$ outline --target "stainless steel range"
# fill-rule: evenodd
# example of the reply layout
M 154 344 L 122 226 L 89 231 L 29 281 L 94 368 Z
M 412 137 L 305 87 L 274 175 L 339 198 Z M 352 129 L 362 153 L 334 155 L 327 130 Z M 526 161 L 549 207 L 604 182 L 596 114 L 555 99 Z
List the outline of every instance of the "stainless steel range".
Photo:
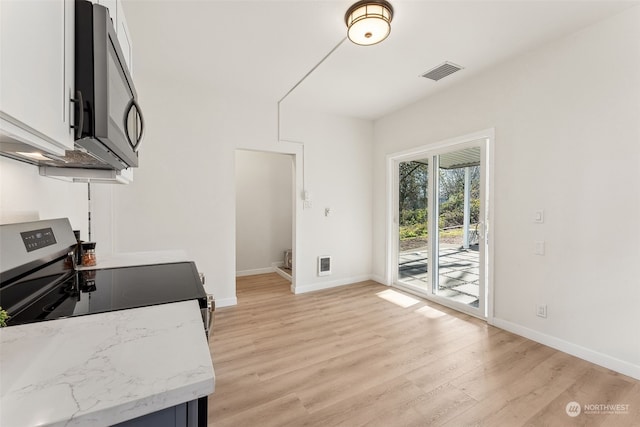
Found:
M 194 262 L 185 262 L 78 271 L 75 267 L 75 254 L 77 242 L 68 220 L 64 218 L 25 223 L 0 225 L 0 304 L 9 314 L 8 326 L 56 319 L 195 299 L 199 302 L 207 337 L 212 319 L 212 301 L 208 298 Z
M 89 270 L 78 270 L 76 264 L 76 250 L 78 243 L 67 218 L 24 223 L 0 225 L 0 306 L 8 312 L 7 328 L 11 326 L 78 316 L 191 300 L 198 300 L 204 324 L 203 330 L 208 337 L 213 317 L 213 299 L 207 295 L 194 262 L 182 262 Z M 190 425 L 207 426 L 207 396 L 188 402 L 188 408 L 184 414 Z M 120 424 L 124 426 L 155 425 L 156 413 Z M 171 413 L 163 416 L 173 419 Z

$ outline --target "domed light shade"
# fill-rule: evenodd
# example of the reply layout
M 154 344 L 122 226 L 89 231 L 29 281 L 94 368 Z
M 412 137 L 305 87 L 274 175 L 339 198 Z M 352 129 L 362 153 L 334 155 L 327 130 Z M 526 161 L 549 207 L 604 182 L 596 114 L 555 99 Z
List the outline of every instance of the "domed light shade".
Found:
M 351 41 L 359 45 L 371 45 L 376 44 L 386 39 L 391 30 L 390 23 L 393 17 L 393 8 L 390 3 L 384 0 L 362 0 L 352 5 L 345 14 L 345 21 L 348 28 L 348 36 Z

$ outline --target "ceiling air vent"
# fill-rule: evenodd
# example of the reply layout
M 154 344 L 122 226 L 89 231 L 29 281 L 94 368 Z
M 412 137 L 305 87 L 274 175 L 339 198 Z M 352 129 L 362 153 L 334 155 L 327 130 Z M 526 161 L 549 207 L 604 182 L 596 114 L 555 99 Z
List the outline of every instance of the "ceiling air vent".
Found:
M 451 62 L 445 62 L 422 74 L 421 76 L 432 80 L 437 81 L 464 68 Z

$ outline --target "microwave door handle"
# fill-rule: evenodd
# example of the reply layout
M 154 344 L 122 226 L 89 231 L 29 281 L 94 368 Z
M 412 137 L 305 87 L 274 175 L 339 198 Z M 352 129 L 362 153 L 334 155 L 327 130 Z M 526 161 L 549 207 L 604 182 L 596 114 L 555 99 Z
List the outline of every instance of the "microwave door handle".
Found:
M 127 105 L 125 111 L 123 118 L 125 135 L 127 141 L 131 147 L 135 150 L 135 146 L 133 143 L 129 134 L 128 118 L 132 108 L 133 108 L 134 104 L 134 99 L 132 98 Z
M 71 129 L 76 129 L 76 134 L 75 139 L 81 139 L 84 126 L 84 104 L 82 94 L 82 92 L 78 90 L 76 93 L 76 98 L 71 98 L 70 101 L 75 104 L 79 105 L 78 111 L 79 119 L 74 114 L 74 121 L 77 121 L 79 123 L 76 125 L 70 125 Z
M 130 146 L 137 152 L 137 148 L 143 137 L 144 131 L 144 119 L 139 105 L 133 97 L 129 102 L 126 108 L 124 116 L 124 125 L 125 135 Z M 137 115 L 140 119 L 140 130 L 136 136 L 136 140 L 134 144 L 129 133 L 129 128 L 127 124 L 128 118 L 131 111 L 135 107 Z
M 139 105 L 135 99 L 133 100 L 137 113 L 137 117 L 139 117 L 140 123 L 140 128 L 137 136 L 136 141 L 134 148 L 137 152 L 138 147 L 144 136 L 145 125 L 143 116 L 142 111 Z

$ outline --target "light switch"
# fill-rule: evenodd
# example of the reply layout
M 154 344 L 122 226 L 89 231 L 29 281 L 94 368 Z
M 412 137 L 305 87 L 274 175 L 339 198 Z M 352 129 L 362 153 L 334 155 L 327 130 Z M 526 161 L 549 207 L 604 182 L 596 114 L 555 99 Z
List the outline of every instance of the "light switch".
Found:
M 312 208 L 312 201 L 311 194 L 308 190 L 304 190 L 302 194 L 303 202 L 303 209 L 308 209 Z
M 539 255 L 544 255 L 545 253 L 545 242 L 543 241 L 535 241 L 535 247 L 534 254 Z
M 537 223 L 543 223 L 544 221 L 544 211 L 542 210 L 536 210 L 534 213 L 534 222 Z

